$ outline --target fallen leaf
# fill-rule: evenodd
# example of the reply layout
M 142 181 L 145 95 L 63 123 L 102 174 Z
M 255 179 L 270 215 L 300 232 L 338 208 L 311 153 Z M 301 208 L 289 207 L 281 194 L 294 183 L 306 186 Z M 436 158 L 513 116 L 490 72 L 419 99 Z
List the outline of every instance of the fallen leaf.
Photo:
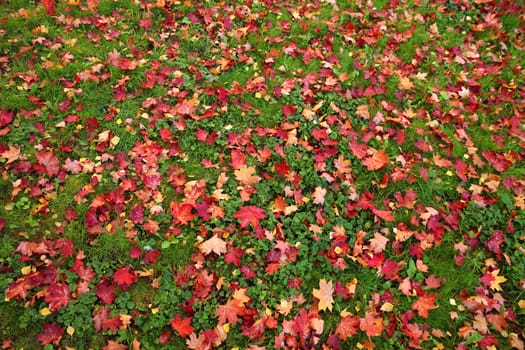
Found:
M 327 282 L 324 278 L 319 281 L 319 289 L 313 289 L 313 296 L 319 300 L 318 310 L 322 311 L 328 309 L 332 311 L 334 301 L 333 296 L 334 288 L 332 282 L 333 281 Z
M 184 338 L 185 337 L 193 333 L 194 329 L 191 325 L 191 318 L 183 318 L 178 314 L 176 314 L 172 320 L 170 322 L 171 327 L 176 331 L 178 332 L 180 336 Z
M 433 294 L 425 294 L 423 295 L 418 297 L 418 299 L 413 303 L 412 308 L 413 310 L 417 310 L 418 313 L 421 317 L 428 318 L 428 313 L 429 311 L 437 308 L 437 307 L 439 307 L 434 304 L 437 298 L 437 295 Z
M 253 206 L 246 206 L 240 207 L 238 211 L 235 213 L 234 218 L 241 219 L 240 227 L 242 228 L 247 227 L 250 223 L 254 227 L 259 226 L 259 220 L 265 218 L 265 211 L 262 209 L 252 205 Z
M 379 313 L 371 311 L 365 312 L 365 317 L 360 319 L 360 323 L 359 328 L 366 333 L 368 337 L 377 336 L 381 336 L 383 329 L 383 320 Z
M 241 184 L 249 186 L 252 186 L 257 183 L 262 179 L 258 176 L 254 175 L 256 171 L 254 167 L 250 167 L 242 166 L 238 168 L 240 169 L 234 171 L 234 174 L 236 178 Z
M 362 160 L 363 165 L 365 165 L 368 170 L 378 170 L 384 167 L 389 164 L 389 160 L 388 156 L 384 150 L 378 150 L 380 151 L 376 151 L 372 154 L 373 155 Z
M 225 241 L 220 238 L 216 235 L 214 235 L 214 236 L 198 245 L 199 250 L 203 253 L 203 254 L 208 255 L 213 252 L 214 253 L 218 255 L 220 255 L 227 252 L 227 246 Z

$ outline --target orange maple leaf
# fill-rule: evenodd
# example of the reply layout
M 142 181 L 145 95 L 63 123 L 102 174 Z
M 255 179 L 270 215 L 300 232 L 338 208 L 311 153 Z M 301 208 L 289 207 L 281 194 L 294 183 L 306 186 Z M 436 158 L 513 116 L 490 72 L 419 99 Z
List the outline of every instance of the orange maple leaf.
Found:
M 409 90 L 414 88 L 414 84 L 412 83 L 408 77 L 401 76 L 399 79 L 399 82 L 398 87 L 403 90 Z
M 389 159 L 387 153 L 383 150 L 378 150 L 380 151 L 375 151 L 372 155 L 372 156 L 365 158 L 362 162 L 367 168 L 369 170 L 378 170 L 384 167 L 389 163 Z
M 225 305 L 221 305 L 217 308 L 216 315 L 218 319 L 220 325 L 224 324 L 227 322 L 233 324 L 237 323 L 238 316 L 243 314 L 244 310 L 242 305 L 241 305 L 234 299 L 228 301 Z
M 328 308 L 331 312 L 334 300 L 332 295 L 334 291 L 334 287 L 332 281 L 328 282 L 323 278 L 319 282 L 319 289 L 313 289 L 313 296 L 319 300 L 318 310 L 323 311 Z
M 437 296 L 434 294 L 425 294 L 421 296 L 420 296 L 412 306 L 412 309 L 418 311 L 418 313 L 421 317 L 428 318 L 428 311 L 432 310 L 437 308 L 438 306 L 434 305 L 435 300 L 436 302 Z
M 359 324 L 360 329 L 366 333 L 368 337 L 374 336 L 378 336 L 382 334 L 383 328 L 383 320 L 377 312 L 366 312 L 365 317 L 360 319 L 360 326 Z
M 8 164 L 13 162 L 18 159 L 19 159 L 20 153 L 20 148 L 16 147 L 18 146 L 13 146 L 9 145 L 9 149 L 5 151 L 0 154 L 0 157 L 5 158 L 7 160 L 5 164 Z
M 234 171 L 235 176 L 238 181 L 242 184 L 245 185 L 252 186 L 260 181 L 261 179 L 259 176 L 253 175 L 256 171 L 254 167 L 250 167 L 242 166 L 239 169 Z

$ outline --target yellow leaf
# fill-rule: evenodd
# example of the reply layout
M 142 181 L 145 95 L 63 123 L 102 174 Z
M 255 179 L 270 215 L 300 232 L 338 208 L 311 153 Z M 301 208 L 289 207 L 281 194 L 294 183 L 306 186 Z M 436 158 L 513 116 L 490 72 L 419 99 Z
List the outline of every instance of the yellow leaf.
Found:
M 25 266 L 21 268 L 21 273 L 24 275 L 28 275 L 31 271 L 31 266 Z
M 385 302 L 381 307 L 381 311 L 390 312 L 394 309 L 394 305 L 393 304 L 389 302 Z
M 490 273 L 493 275 L 494 279 L 490 284 L 490 289 L 497 291 L 502 291 L 500 284 L 508 280 L 504 276 L 500 276 L 498 275 L 500 270 L 494 270 L 494 271 Z
M 525 300 L 521 299 L 523 300 L 521 300 L 518 302 L 518 306 L 522 309 L 525 309 Z
M 71 326 L 67 326 L 66 331 L 67 334 L 71 336 L 73 336 L 73 335 L 75 331 L 75 329 Z
M 51 311 L 46 307 L 40 310 L 40 314 L 43 316 L 47 316 L 47 315 L 51 314 Z

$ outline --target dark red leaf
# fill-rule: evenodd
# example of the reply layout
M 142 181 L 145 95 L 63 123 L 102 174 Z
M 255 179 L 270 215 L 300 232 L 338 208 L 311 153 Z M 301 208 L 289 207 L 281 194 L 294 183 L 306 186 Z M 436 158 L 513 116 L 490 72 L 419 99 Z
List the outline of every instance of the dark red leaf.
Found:
M 43 345 L 54 343 L 57 347 L 61 339 L 64 331 L 58 324 L 54 323 L 44 323 L 43 328 L 43 332 L 36 335 L 36 339 Z
M 7 125 L 12 122 L 14 115 L 14 113 L 10 111 L 4 109 L 0 111 L 0 127 L 3 127 Z
M 492 235 L 486 242 L 485 244 L 490 251 L 496 254 L 498 260 L 502 259 L 502 252 L 501 247 L 502 245 L 505 241 L 505 236 L 504 236 L 502 231 L 500 230 L 495 230 Z
M 118 316 L 110 317 L 110 310 L 105 307 L 100 307 L 94 314 L 93 318 L 95 329 L 98 331 L 105 331 L 110 330 L 114 332 L 120 327 L 122 326 L 122 319 Z
M 138 224 L 142 223 L 144 215 L 144 209 L 142 205 L 138 204 L 136 205 L 135 205 L 131 211 L 130 216 L 131 219 L 134 224 Z
M 95 294 L 100 298 L 103 303 L 108 304 L 112 304 L 112 303 L 115 298 L 115 285 L 111 284 L 107 277 L 104 277 L 98 285 Z
M 71 298 L 70 290 L 67 284 L 63 283 L 58 284 L 51 284 L 48 288 L 48 293 L 45 297 L 44 300 L 49 303 L 49 308 L 51 311 L 55 311 L 63 307 L 67 306 Z

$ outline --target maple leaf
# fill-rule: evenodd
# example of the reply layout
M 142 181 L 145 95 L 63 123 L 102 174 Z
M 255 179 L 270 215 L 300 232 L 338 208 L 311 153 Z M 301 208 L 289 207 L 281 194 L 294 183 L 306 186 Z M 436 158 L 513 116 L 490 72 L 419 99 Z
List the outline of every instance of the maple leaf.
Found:
M 384 167 L 389 163 L 389 159 L 388 156 L 384 150 L 378 150 L 380 151 L 376 151 L 372 154 L 373 155 L 362 160 L 363 165 L 365 165 L 368 170 L 378 170 Z
M 136 204 L 131 211 L 130 216 L 131 219 L 134 224 L 138 224 L 142 223 L 144 214 L 144 209 L 140 204 Z
M 126 289 L 134 283 L 137 282 L 138 278 L 136 275 L 135 271 L 134 271 L 128 266 L 124 267 L 116 270 L 114 274 L 113 273 L 113 278 L 115 282 L 120 288 L 125 290 Z
M 193 206 L 188 203 L 180 203 L 176 201 L 172 201 L 170 205 L 170 212 L 173 218 L 174 224 L 185 225 L 192 221 L 195 216 L 192 212 Z
M 234 218 L 241 219 L 240 227 L 242 228 L 247 227 L 251 223 L 253 227 L 259 226 L 259 220 L 265 218 L 265 211 L 262 209 L 255 206 L 244 206 L 239 208 L 239 210 L 235 213 Z
M 348 315 L 343 317 L 338 325 L 336 329 L 335 334 L 337 334 L 341 340 L 345 341 L 349 337 L 356 334 L 358 329 L 360 325 L 360 319 L 358 316 Z
M 503 276 L 499 276 L 499 274 L 500 270 L 498 269 L 496 270 L 495 270 L 490 273 L 494 278 L 490 283 L 490 287 L 489 288 L 496 291 L 502 291 L 500 284 L 508 280 Z
M 185 337 L 193 333 L 194 328 L 191 325 L 191 318 L 186 318 L 182 319 L 180 315 L 176 314 L 172 320 L 171 319 L 170 324 L 173 329 L 178 332 L 181 337 Z
M 235 300 L 231 298 L 225 305 L 221 305 L 217 308 L 216 313 L 217 318 L 218 316 L 219 324 L 221 325 L 227 322 L 231 324 L 235 324 L 238 320 L 238 316 L 243 314 L 244 311 L 242 306 Z
M 46 173 L 50 176 L 57 175 L 59 171 L 59 161 L 52 151 L 45 151 L 43 152 L 36 152 L 35 155 L 40 165 L 44 167 Z
M 437 298 L 437 295 L 433 294 L 424 294 L 420 296 L 419 296 L 412 306 L 412 310 L 417 310 L 418 313 L 421 317 L 428 318 L 428 311 L 435 309 L 439 307 L 434 304 Z
M 36 339 L 43 345 L 50 344 L 52 343 L 58 346 L 62 337 L 64 331 L 58 324 L 54 323 L 44 323 L 42 332 L 36 335 Z
M 47 14 L 52 16 L 55 15 L 56 15 L 55 5 L 55 1 L 53 0 L 43 0 L 42 3 Z
M 70 300 L 70 290 L 67 284 L 63 283 L 58 284 L 51 284 L 48 288 L 48 293 L 45 297 L 44 300 L 49 303 L 49 309 L 52 311 L 56 311 L 62 307 L 66 307 Z
M 486 242 L 485 244 L 489 250 L 497 255 L 499 261 L 502 257 L 501 245 L 505 242 L 505 236 L 504 236 L 502 231 L 500 230 L 495 230 L 492 235 Z
M 386 245 L 390 240 L 381 234 L 377 232 L 375 232 L 373 237 L 370 241 L 370 246 L 375 253 L 379 253 L 384 251 L 386 247 Z
M 0 127 L 3 127 L 7 125 L 12 122 L 14 115 L 14 113 L 10 111 L 4 109 L 0 111 Z
M 216 235 L 214 235 L 214 236 L 207 240 L 201 243 L 198 247 L 201 252 L 206 255 L 208 255 L 212 252 L 218 255 L 220 255 L 227 252 L 228 250 L 226 244 L 227 243 Z
M 93 314 L 94 327 L 97 331 L 104 330 L 110 330 L 114 332 L 122 326 L 122 321 L 119 316 L 113 317 L 109 317 L 110 313 L 109 309 L 105 307 L 101 307 Z
M 408 77 L 400 76 L 399 81 L 398 87 L 403 90 L 409 90 L 414 88 L 414 84 L 412 83 Z
M 314 198 L 313 204 L 323 204 L 325 200 L 325 196 L 327 192 L 327 189 L 319 186 L 318 185 L 315 189 L 314 193 L 312 195 Z
M 112 303 L 116 296 L 115 293 L 115 286 L 109 282 L 108 278 L 104 277 L 99 283 L 95 292 L 96 296 L 100 298 L 103 303 L 108 304 L 112 304 Z
M 379 314 L 376 312 L 369 311 L 365 313 L 365 317 L 360 319 L 359 328 L 366 333 L 368 337 L 375 336 L 380 336 L 383 330 L 383 320 Z
M 243 185 L 252 186 L 257 183 L 260 182 L 261 178 L 259 176 L 253 175 L 256 171 L 254 167 L 252 167 L 240 166 L 239 169 L 234 171 L 235 176 L 238 181 Z
M 129 347 L 116 341 L 110 340 L 108 340 L 106 346 L 103 347 L 102 350 L 129 350 Z
M 244 254 L 244 252 L 241 248 L 235 247 L 234 247 L 227 252 L 224 258 L 226 263 L 232 264 L 238 267 L 241 263 L 241 259 Z
M 0 157 L 6 159 L 6 160 L 5 164 L 9 164 L 19 159 L 20 155 L 20 149 L 16 145 L 14 146 L 9 145 L 9 146 L 8 150 L 4 151 L 5 152 L 0 153 Z
M 318 310 L 323 311 L 328 308 L 331 312 L 333 305 L 334 301 L 333 297 L 334 287 L 332 281 L 328 282 L 324 278 L 319 281 L 319 289 L 313 289 L 313 296 L 319 300 Z

